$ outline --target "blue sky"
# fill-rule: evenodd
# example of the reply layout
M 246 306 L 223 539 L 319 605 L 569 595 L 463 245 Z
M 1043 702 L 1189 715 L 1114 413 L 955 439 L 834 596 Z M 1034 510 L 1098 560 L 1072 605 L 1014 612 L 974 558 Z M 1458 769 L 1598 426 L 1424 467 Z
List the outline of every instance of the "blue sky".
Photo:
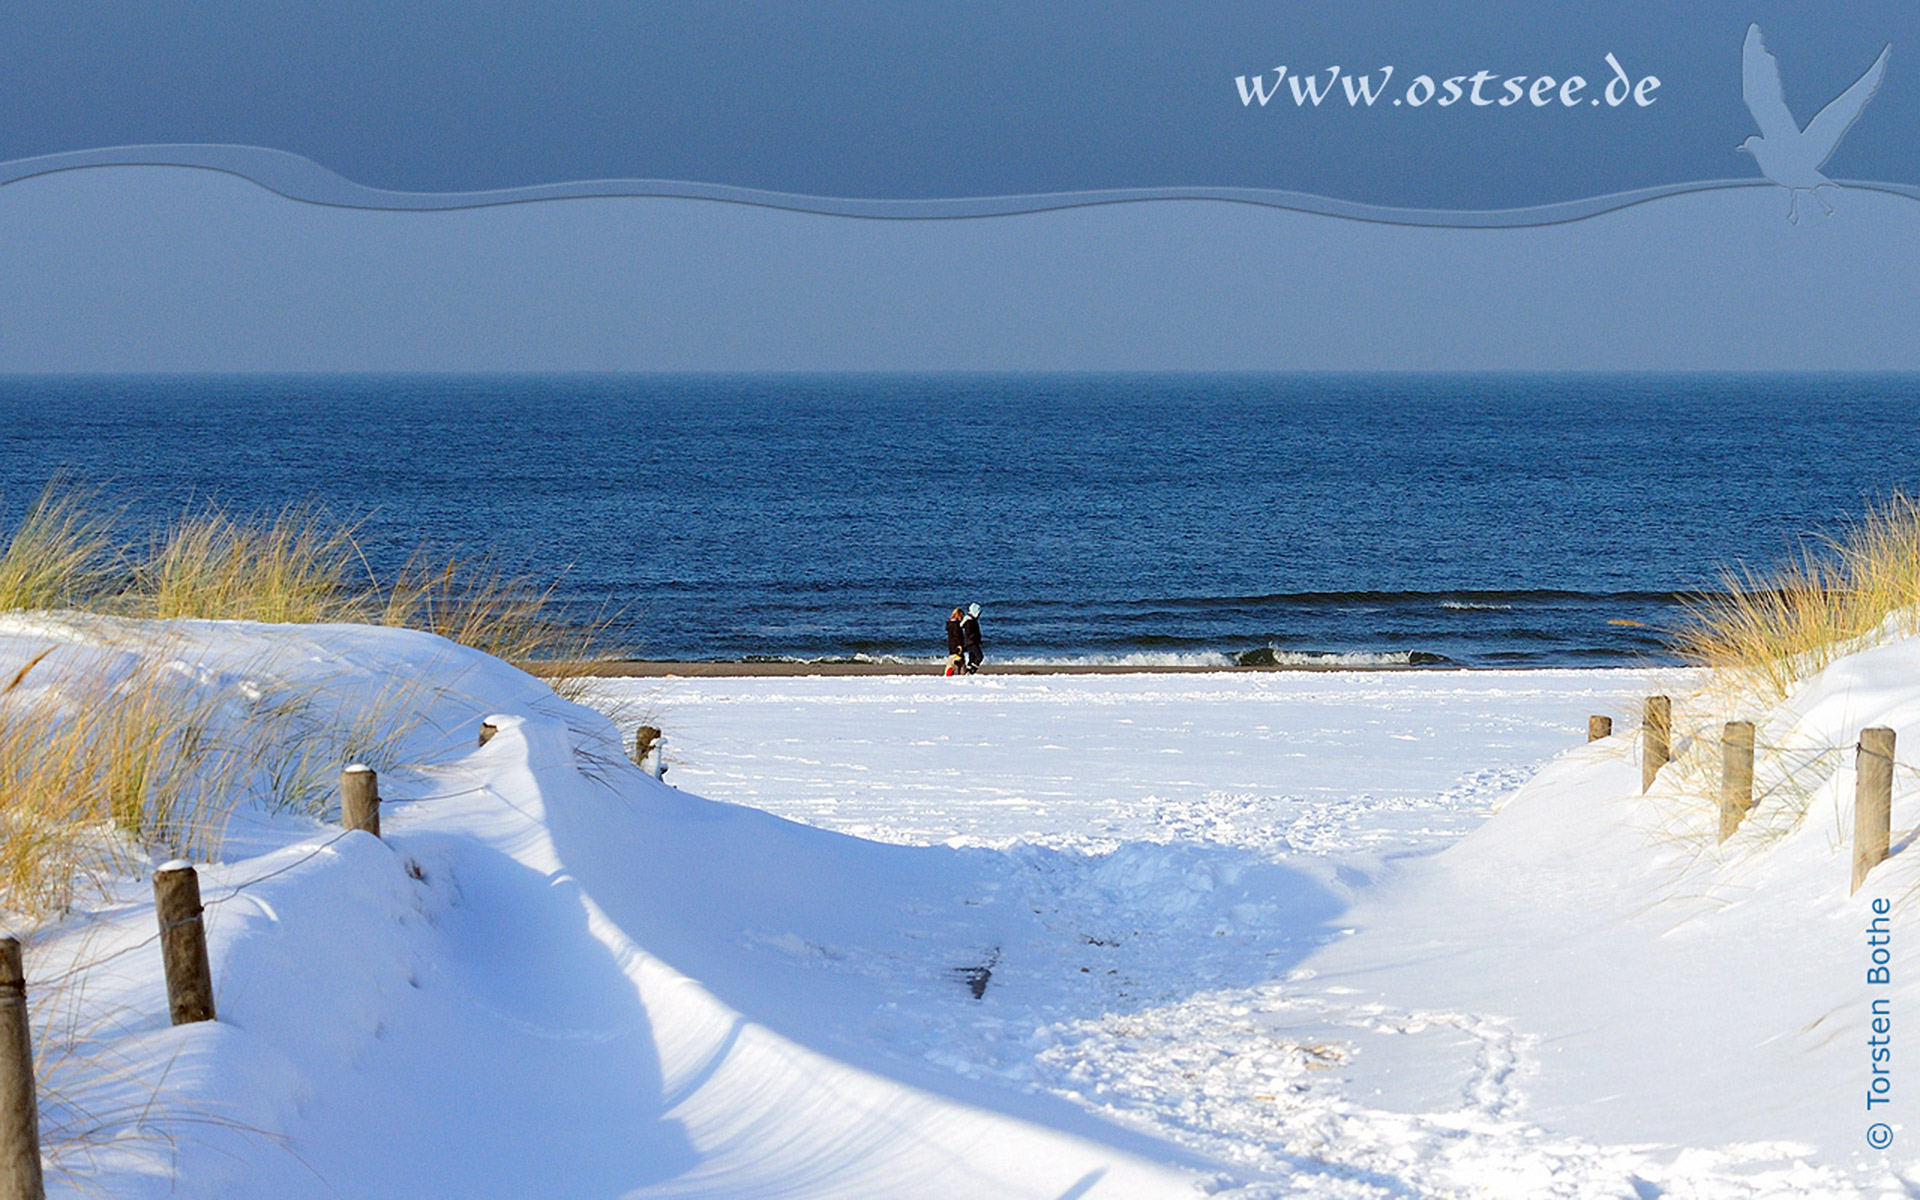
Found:
M 1813 211 L 1791 225 L 1785 190 L 1767 185 L 1697 192 L 1578 221 L 1530 229 L 1419 228 L 1201 200 L 1126 204 L 976 220 L 861 220 L 699 200 L 577 199 L 448 212 L 357 210 L 293 202 L 224 172 L 147 167 L 57 173 L 0 187 L 0 371 L 326 371 L 1247 370 L 1920 369 L 1920 270 L 1920 201 L 1854 189 L 1832 194 L 1833 217 Z
M 0 17 L 0 159 L 134 142 L 242 142 L 298 152 L 366 185 L 412 190 L 464 190 L 607 177 L 682 179 L 840 196 L 935 197 L 1145 186 L 1247 186 L 1291 189 L 1376 204 L 1469 209 L 1547 203 L 1654 184 L 1754 175 L 1754 164 L 1732 148 L 1753 129 L 1739 95 L 1741 39 L 1748 21 L 1759 20 L 1781 62 L 1789 103 L 1803 122 L 1856 77 L 1885 42 L 1895 44 L 1886 83 L 1829 166 L 1834 176 L 1920 183 L 1920 7 L 1907 3 L 1326 3 L 769 3 L 764 0 L 599 0 L 286 3 L 282 0 L 8 2 Z M 1346 108 L 1242 107 L 1232 78 L 1274 68 L 1372 70 L 1393 63 L 1398 82 L 1419 73 L 1606 77 L 1605 53 L 1663 82 L 1652 108 Z

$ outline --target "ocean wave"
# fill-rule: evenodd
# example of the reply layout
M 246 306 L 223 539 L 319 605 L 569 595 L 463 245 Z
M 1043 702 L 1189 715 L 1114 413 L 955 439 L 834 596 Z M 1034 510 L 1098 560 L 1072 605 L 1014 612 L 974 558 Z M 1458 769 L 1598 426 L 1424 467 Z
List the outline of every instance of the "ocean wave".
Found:
M 1514 606 L 1507 603 L 1495 603 L 1449 600 L 1442 600 L 1439 606 L 1443 609 L 1458 611 L 1512 611 Z
M 1281 650 L 1273 647 L 1265 647 L 1235 655 L 1235 665 L 1316 668 L 1351 668 L 1449 665 L 1453 661 L 1442 655 L 1418 651 L 1370 652 L 1326 652 Z
M 1198 668 L 1235 666 L 1237 657 L 1220 652 L 1204 651 L 1142 651 L 1123 653 L 1069 655 L 1018 655 L 988 660 L 988 669 L 996 663 L 1009 666 L 1092 666 L 1115 667 L 1185 667 Z
M 1368 606 L 1467 609 L 1540 605 L 1677 605 L 1710 597 L 1716 593 L 1701 591 L 1661 591 L 1629 590 L 1597 592 L 1557 589 L 1446 589 L 1438 590 L 1380 590 L 1312 591 L 1234 596 L 1180 596 L 1143 598 L 1125 603 L 1125 608 L 1179 611 L 1192 611 L 1364 605 Z
M 758 664 L 836 665 L 840 664 L 926 666 L 943 664 L 946 660 L 944 655 L 921 655 L 873 654 L 857 652 L 850 654 L 830 654 L 817 656 L 749 654 L 733 660 L 717 659 L 712 661 L 735 661 L 743 663 Z
M 1018 654 L 988 657 L 984 667 L 1059 668 L 1175 668 L 1196 669 L 1250 667 L 1349 669 L 1458 665 L 1445 656 L 1421 651 L 1337 652 L 1282 650 L 1274 647 L 1261 647 L 1236 653 L 1216 651 L 1144 651 L 1108 653 Z M 944 664 L 944 657 L 857 653 L 837 655 L 748 655 L 734 661 L 743 663 L 786 664 L 814 666 L 867 665 L 934 667 Z

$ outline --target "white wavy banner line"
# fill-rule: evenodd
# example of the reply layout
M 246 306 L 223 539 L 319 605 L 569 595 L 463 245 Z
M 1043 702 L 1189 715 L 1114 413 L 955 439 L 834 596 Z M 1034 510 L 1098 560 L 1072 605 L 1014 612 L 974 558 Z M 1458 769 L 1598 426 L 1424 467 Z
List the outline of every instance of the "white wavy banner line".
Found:
M 597 180 L 482 191 L 438 193 L 389 191 L 358 184 L 301 155 L 257 146 L 206 144 L 173 144 L 109 147 L 0 162 L 0 186 L 59 172 L 121 166 L 160 166 L 211 170 L 236 175 L 284 197 L 307 203 L 344 208 L 425 211 L 466 209 L 569 199 L 626 197 L 698 199 L 809 213 L 886 220 L 972 219 L 1116 204 L 1174 200 L 1202 200 L 1255 205 L 1384 224 L 1460 228 L 1527 227 L 1568 223 L 1672 195 L 1720 189 L 1776 186 L 1763 179 L 1715 180 L 1656 186 L 1546 205 L 1496 210 L 1414 209 L 1372 205 L 1283 190 L 1215 187 L 1118 189 L 943 199 L 863 199 L 803 195 L 724 185 L 668 180 Z M 1842 185 L 1920 199 L 1920 187 L 1885 182 L 1842 181 Z

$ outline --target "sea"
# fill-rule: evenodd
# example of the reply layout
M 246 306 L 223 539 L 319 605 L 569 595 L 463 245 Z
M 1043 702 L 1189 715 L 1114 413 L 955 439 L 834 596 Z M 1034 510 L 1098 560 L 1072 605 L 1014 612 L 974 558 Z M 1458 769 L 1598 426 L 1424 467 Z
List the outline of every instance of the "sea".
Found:
M 1719 588 L 1728 571 L 1763 571 L 1841 531 L 1873 504 L 1920 489 L 1920 377 L 1879 375 L 845 375 L 264 376 L 0 377 L 0 526 L 10 527 L 49 479 L 94 489 L 136 541 L 203 504 L 243 516 L 314 502 L 355 527 L 369 572 L 384 577 L 419 551 L 478 559 L 546 583 L 569 620 L 607 622 L 607 645 L 632 657 L 671 660 L 932 660 L 944 657 L 944 621 L 952 608 L 978 602 L 988 662 L 1513 667 L 1665 663 L 1690 601 Z

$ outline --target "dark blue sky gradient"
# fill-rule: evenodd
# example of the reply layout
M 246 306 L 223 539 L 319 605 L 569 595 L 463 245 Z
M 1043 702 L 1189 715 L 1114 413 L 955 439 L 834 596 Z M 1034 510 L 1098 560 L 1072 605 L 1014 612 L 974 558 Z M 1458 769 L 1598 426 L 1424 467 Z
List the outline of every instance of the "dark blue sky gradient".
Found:
M 1753 162 L 1732 148 L 1754 128 L 1740 98 L 1740 44 L 1748 20 L 1759 20 L 1782 66 L 1788 101 L 1803 124 L 1893 42 L 1887 81 L 1828 167 L 1833 176 L 1920 183 L 1920 7 L 1907 0 L 1849 3 L 1295 3 L 769 3 L 764 0 L 431 0 L 215 1 L 166 6 L 145 0 L 8 0 L 0 12 L 0 160 L 133 142 L 240 142 L 299 152 L 362 184 L 402 190 L 470 190 L 594 178 L 670 178 L 837 196 L 925 198 L 1145 186 L 1241 186 L 1290 189 L 1376 204 L 1459 209 L 1534 205 L 1657 184 L 1755 175 Z M 1652 109 L 1420 108 L 1242 108 L 1232 77 L 1264 70 L 1396 67 L 1394 95 L 1416 74 L 1582 74 L 1598 88 L 1606 51 L 1664 82 Z

